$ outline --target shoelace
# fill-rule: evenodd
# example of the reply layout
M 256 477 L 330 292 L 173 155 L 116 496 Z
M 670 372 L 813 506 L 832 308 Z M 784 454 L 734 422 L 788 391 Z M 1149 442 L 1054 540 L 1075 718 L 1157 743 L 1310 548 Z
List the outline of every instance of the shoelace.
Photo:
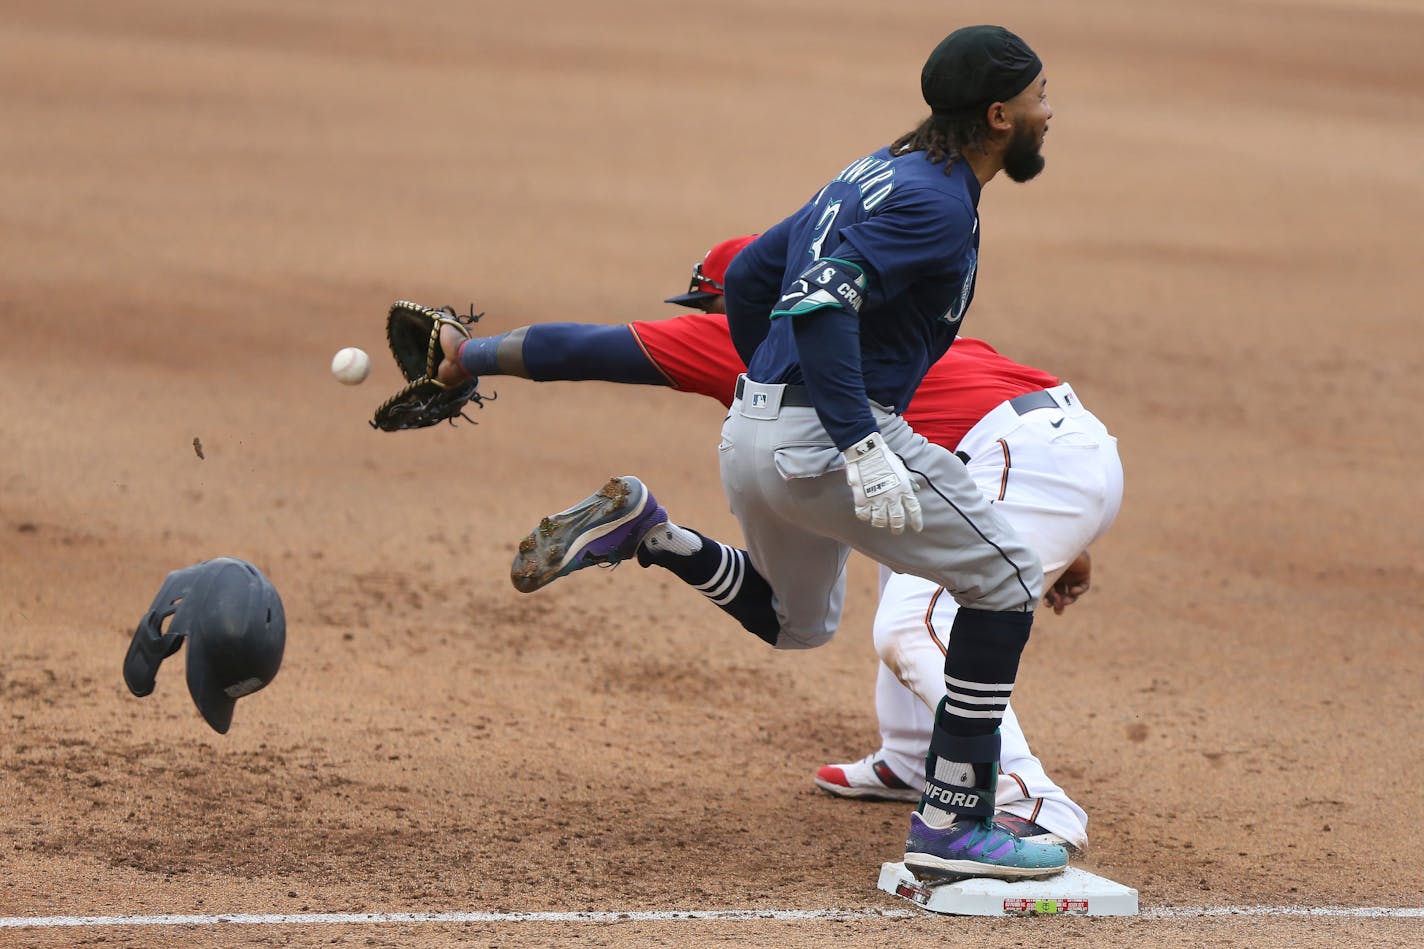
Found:
M 990 839 L 996 836 L 1009 839 L 1015 854 L 1024 847 L 1024 841 L 1000 827 L 989 821 L 979 821 L 973 830 L 960 839 L 959 844 L 968 849 L 982 843 L 980 854 L 999 850 L 1003 843 Z

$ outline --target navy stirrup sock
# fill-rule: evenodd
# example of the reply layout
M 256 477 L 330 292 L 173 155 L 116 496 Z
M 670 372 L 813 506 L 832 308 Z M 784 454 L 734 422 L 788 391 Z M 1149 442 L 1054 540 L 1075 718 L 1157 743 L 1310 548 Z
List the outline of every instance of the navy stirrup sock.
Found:
M 1000 612 L 961 607 L 951 628 L 945 663 L 946 699 L 937 716 L 938 725 L 949 734 L 966 737 L 993 733 L 998 727 L 1011 695 L 1022 650 L 1028 640 L 1033 619 L 1033 612 Z
M 745 551 L 722 544 L 688 528 L 682 528 L 701 539 L 701 547 L 692 553 L 674 553 L 660 545 L 657 528 L 641 543 L 636 553 L 639 564 L 645 567 L 655 564 L 668 570 L 693 587 L 755 635 L 774 647 L 780 630 L 780 622 L 774 609 L 771 587 L 756 570 Z

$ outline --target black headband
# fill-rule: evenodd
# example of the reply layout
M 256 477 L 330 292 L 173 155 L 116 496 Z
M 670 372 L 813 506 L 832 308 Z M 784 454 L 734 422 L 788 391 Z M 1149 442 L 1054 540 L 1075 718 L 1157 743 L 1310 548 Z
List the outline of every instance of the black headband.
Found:
M 936 117 L 962 115 L 996 102 L 1006 101 L 1021 93 L 1043 68 L 1040 59 L 1023 40 L 1003 27 L 982 25 L 962 28 L 950 34 L 931 53 L 922 71 L 921 85 L 924 98 Z

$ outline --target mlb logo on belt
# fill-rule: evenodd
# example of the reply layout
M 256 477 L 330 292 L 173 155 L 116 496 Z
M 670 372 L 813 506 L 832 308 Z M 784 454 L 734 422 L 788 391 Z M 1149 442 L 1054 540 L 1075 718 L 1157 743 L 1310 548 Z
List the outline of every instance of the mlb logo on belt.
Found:
M 753 407 L 765 407 L 767 404 L 767 395 L 764 393 L 753 393 L 751 403 Z

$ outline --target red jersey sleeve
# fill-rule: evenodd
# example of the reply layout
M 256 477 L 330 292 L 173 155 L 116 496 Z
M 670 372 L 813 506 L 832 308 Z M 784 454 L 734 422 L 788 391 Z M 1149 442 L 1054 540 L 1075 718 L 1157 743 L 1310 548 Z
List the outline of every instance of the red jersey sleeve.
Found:
M 690 313 L 662 320 L 632 322 L 630 327 L 642 350 L 675 389 L 708 396 L 729 407 L 733 401 L 736 378 L 746 370 L 731 341 L 725 314 Z
M 960 336 L 953 342 L 945 355 L 931 366 L 903 415 L 912 429 L 936 444 L 954 450 L 967 432 L 994 407 L 1019 395 L 1056 386 L 1061 380 L 1045 372 L 1019 364 L 1003 356 L 983 340 Z

